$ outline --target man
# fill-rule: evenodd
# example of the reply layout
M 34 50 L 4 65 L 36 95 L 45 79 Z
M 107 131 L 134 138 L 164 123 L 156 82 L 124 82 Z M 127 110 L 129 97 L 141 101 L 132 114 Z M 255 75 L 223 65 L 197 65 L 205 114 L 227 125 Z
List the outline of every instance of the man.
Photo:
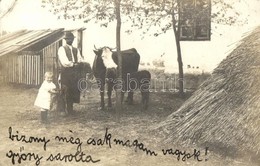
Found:
M 79 103 L 80 101 L 80 91 L 78 85 L 78 81 L 82 78 L 81 71 L 83 63 L 86 63 L 81 55 L 80 51 L 76 48 L 72 46 L 73 40 L 74 42 L 74 37 L 73 33 L 69 32 L 66 32 L 64 38 L 66 42 L 66 46 L 61 46 L 58 51 L 58 56 L 60 64 L 60 74 L 59 81 L 63 90 L 64 89 L 62 97 L 65 99 L 65 102 L 60 103 L 63 105 L 60 107 L 66 109 L 69 115 L 73 115 L 75 112 L 73 109 L 73 103 Z M 64 111 L 66 110 L 61 110 Z

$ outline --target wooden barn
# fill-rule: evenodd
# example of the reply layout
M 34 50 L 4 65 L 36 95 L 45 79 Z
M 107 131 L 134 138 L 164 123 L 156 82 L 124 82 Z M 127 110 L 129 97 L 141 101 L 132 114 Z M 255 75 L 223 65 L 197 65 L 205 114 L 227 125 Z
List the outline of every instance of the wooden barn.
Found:
M 57 29 L 55 30 L 22 30 L 2 36 L 0 39 L 0 82 L 3 82 L 37 86 L 43 82 L 44 76 L 45 71 L 52 71 L 57 78 L 57 67 L 58 63 L 57 52 L 63 41 L 64 29 Z M 76 35 L 78 40 L 76 42 L 81 49 L 82 41 L 82 31 L 85 29 L 80 29 L 75 31 L 79 34 Z

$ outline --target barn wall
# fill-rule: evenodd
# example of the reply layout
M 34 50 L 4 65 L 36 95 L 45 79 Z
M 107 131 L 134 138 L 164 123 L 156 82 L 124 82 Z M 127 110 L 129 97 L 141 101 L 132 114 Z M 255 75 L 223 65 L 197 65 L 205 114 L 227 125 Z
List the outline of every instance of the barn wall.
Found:
M 43 82 L 44 78 L 44 73 L 48 71 L 50 71 L 54 73 L 54 80 L 56 80 L 58 74 L 57 71 L 57 52 L 60 45 L 60 41 L 57 41 L 37 52 L 35 51 L 24 51 L 20 52 L 17 54 L 11 54 L 1 57 L 0 62 L 0 77 L 1 75 L 0 81 L 3 82 L 17 83 L 20 84 L 31 85 L 35 86 L 39 85 Z
M 44 76 L 44 73 L 48 71 L 49 71 L 54 73 L 54 82 L 56 82 L 58 75 L 58 60 L 57 56 L 58 48 L 60 47 L 61 43 L 60 41 L 57 41 L 41 50 L 42 60 L 42 76 Z
M 31 85 L 39 85 L 41 80 L 40 75 L 40 71 L 38 70 L 40 67 L 40 58 L 39 53 L 35 52 L 29 52 L 25 53 L 16 55 L 15 54 L 6 56 L 1 60 L 3 65 L 3 69 L 2 72 L 4 79 L 5 82 L 22 84 Z

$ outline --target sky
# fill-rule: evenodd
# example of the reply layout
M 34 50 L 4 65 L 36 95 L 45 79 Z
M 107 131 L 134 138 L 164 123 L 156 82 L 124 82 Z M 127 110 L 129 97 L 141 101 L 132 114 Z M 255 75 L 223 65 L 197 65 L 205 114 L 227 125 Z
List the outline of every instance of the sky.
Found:
M 21 29 L 47 29 L 62 28 L 69 29 L 85 27 L 83 42 L 83 54 L 88 61 L 92 63 L 94 56 L 93 50 L 95 45 L 98 47 L 106 46 L 115 47 L 116 45 L 115 39 L 116 29 L 115 23 L 110 25 L 106 28 L 102 28 L 96 24 L 86 24 L 81 21 L 61 20 L 57 20 L 57 17 L 45 9 L 41 7 L 41 0 L 19 0 L 13 11 L 1 20 L 0 21 L 1 29 L 11 32 Z M 255 26 L 260 25 L 260 1 L 254 0 L 248 0 L 236 6 L 243 11 L 243 16 L 248 17 L 248 24 L 241 26 L 223 26 L 212 24 L 212 32 L 211 41 L 206 41 L 188 42 L 190 41 L 181 42 L 184 72 L 188 72 L 187 65 L 198 67 L 200 72 L 211 72 L 235 47 L 238 42 L 245 33 L 253 30 Z M 173 32 L 170 31 L 158 37 L 150 36 L 146 36 L 142 39 L 140 31 L 136 31 L 129 35 L 123 32 L 127 28 L 122 25 L 121 40 L 121 49 L 136 48 L 141 57 L 141 61 L 150 64 L 157 59 L 165 60 L 166 72 L 177 72 L 178 68 L 177 59 L 177 54 L 175 45 Z M 1 2 L 0 11 L 5 9 L 10 0 L 2 0 Z

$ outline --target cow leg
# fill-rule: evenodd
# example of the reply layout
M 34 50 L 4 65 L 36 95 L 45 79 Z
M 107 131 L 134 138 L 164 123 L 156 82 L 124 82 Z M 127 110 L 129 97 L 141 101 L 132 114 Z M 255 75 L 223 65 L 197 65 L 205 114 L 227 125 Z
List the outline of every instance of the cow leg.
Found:
M 124 97 L 124 93 L 126 92 L 122 91 L 121 94 L 120 98 L 121 96 L 121 105 L 123 103 Z
M 108 100 L 108 109 L 111 109 L 112 107 L 112 103 L 111 98 L 112 92 L 113 88 L 112 90 L 113 86 L 112 82 L 108 82 L 110 83 L 107 83 L 107 88 L 108 92 L 107 90 Z
M 148 107 L 149 95 L 149 91 L 147 92 L 141 92 L 142 98 L 142 107 L 145 111 Z
M 132 105 L 133 103 L 133 91 L 132 90 L 128 92 L 128 94 L 127 101 L 129 105 Z
M 101 99 L 100 108 L 99 106 L 98 110 L 104 110 L 105 103 L 104 102 L 104 84 L 102 83 L 100 87 L 100 95 Z

